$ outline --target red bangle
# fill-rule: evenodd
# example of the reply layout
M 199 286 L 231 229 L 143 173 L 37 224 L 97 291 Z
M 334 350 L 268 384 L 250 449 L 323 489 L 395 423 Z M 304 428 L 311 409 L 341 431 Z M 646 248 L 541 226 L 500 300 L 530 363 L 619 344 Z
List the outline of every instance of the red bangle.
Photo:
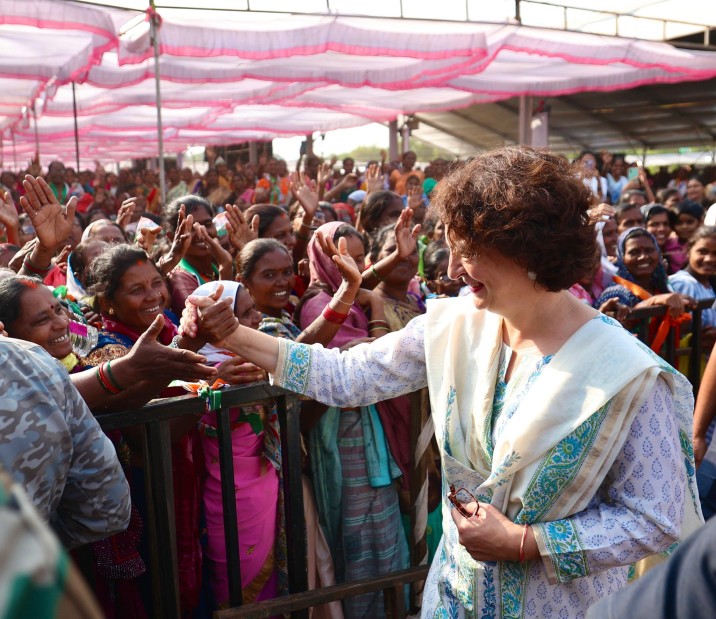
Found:
M 118 389 L 109 379 L 106 373 L 106 364 L 104 363 L 97 367 L 98 371 L 97 375 L 99 379 L 100 383 L 108 393 L 115 395 L 121 392 L 121 389 Z
M 326 321 L 336 324 L 343 324 L 347 318 L 349 314 L 342 314 L 337 312 L 332 309 L 327 305 L 324 309 L 322 315 Z
M 525 523 L 523 530 L 520 546 L 519 553 L 519 562 L 524 564 L 525 560 L 524 551 L 525 542 L 527 534 L 528 527 L 531 525 Z

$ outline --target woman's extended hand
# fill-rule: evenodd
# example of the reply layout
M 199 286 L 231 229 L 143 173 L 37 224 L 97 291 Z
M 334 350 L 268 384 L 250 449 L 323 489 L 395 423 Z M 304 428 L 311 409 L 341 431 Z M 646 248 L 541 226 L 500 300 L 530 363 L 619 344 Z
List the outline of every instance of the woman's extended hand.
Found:
M 205 365 L 206 358 L 194 352 L 188 350 L 171 348 L 159 343 L 157 338 L 164 326 L 165 319 L 163 315 L 158 315 L 150 326 L 140 337 L 125 358 L 132 360 L 127 364 L 135 376 L 136 381 L 145 380 L 149 375 L 154 379 L 169 381 L 174 379 L 192 381 L 197 379 L 214 377 L 217 373 L 215 368 Z
M 221 348 L 221 340 L 231 335 L 239 326 L 239 322 L 234 313 L 232 298 L 220 299 L 224 287 L 220 285 L 215 292 L 207 297 L 190 295 L 185 304 L 181 319 L 180 334 L 190 338 L 200 338 Z
M 472 518 L 466 518 L 455 509 L 450 510 L 452 517 L 457 527 L 460 543 L 476 561 L 518 561 L 520 554 L 520 545 L 524 526 L 513 523 L 498 510 L 491 505 L 480 503 L 477 512 Z M 477 505 L 473 502 L 465 506 L 468 512 L 472 513 Z
M 35 229 L 37 237 L 41 247 L 53 251 L 68 239 L 72 231 L 77 200 L 73 195 L 65 207 L 61 205 L 44 179 L 40 177 L 35 178 L 28 174 L 22 182 L 27 194 L 20 198 L 21 205 L 29 217 Z
M 599 308 L 600 312 L 617 320 L 618 322 L 622 323 L 627 319 L 631 309 L 630 307 L 620 302 L 618 298 L 613 297 L 604 302 Z
M 650 298 L 638 304 L 638 307 L 644 307 L 656 305 L 666 305 L 668 313 L 671 318 L 677 318 L 683 314 L 688 301 L 681 295 L 677 293 L 667 293 L 663 294 L 654 295 Z
M 246 361 L 239 357 L 233 357 L 221 363 L 218 367 L 218 377 L 228 383 L 233 385 L 248 384 L 246 383 L 265 381 L 267 376 L 265 371 L 251 363 Z

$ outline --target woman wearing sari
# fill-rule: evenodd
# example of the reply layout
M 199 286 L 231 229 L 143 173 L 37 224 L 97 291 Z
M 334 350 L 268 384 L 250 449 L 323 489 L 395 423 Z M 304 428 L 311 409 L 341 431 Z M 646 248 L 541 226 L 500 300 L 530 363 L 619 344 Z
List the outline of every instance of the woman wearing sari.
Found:
M 427 478 L 424 483 L 426 490 L 417 508 L 416 541 L 424 537 L 427 544 L 427 554 L 429 561 L 434 556 L 442 534 L 440 499 L 440 474 L 438 468 L 437 446 L 433 438 L 433 424 L 429 417 L 421 421 L 420 436 L 416 439 L 421 452 L 413 454 L 418 448 L 411 440 L 411 405 L 409 396 L 401 396 L 384 402 L 379 405 L 380 416 L 386 431 L 391 449 L 403 473 L 401 493 L 401 509 L 406 532 L 410 531 L 410 509 L 409 492 L 412 474 L 411 463 L 413 459 L 422 460 L 427 470 Z M 426 308 L 421 297 L 410 290 L 418 270 L 419 255 L 417 242 L 413 234 L 400 234 L 400 226 L 387 225 L 378 232 L 371 247 L 370 258 L 373 265 L 385 259 L 399 249 L 404 256 L 391 270 L 384 275 L 374 290 L 383 301 L 386 323 L 391 332 L 400 331 L 414 318 L 425 313 Z
M 247 603 L 274 598 L 281 592 L 287 593 L 285 530 L 283 523 L 282 493 L 279 472 L 281 468 L 280 436 L 276 408 L 255 405 L 231 408 L 231 430 L 238 530 L 239 534 L 243 602 Z M 203 450 L 204 475 L 201 493 L 206 524 L 207 544 L 205 555 L 209 564 L 210 582 L 218 608 L 228 608 L 229 592 L 222 498 L 216 411 L 206 411 L 198 425 L 200 442 Z M 205 297 L 216 292 L 219 285 L 223 286 L 222 299 L 231 299 L 233 312 L 241 324 L 247 328 L 258 329 L 261 318 L 248 291 L 242 284 L 232 281 L 221 281 L 202 285 L 193 294 Z M 265 380 L 265 372 L 233 354 L 207 344 L 201 351 L 209 364 L 218 368 L 220 378 L 229 384 L 236 384 L 239 376 L 243 385 L 247 378 Z
M 206 342 L 203 336 L 193 343 L 180 336 L 166 311 L 169 305 L 170 296 L 164 277 L 143 250 L 125 245 L 115 245 L 94 260 L 91 267 L 92 292 L 94 296 L 94 310 L 101 315 L 103 326 L 100 332 L 97 345 L 85 360 L 87 365 L 107 367 L 113 360 L 129 355 L 144 331 L 153 324 L 159 315 L 163 315 L 163 325 L 154 332 L 159 343 L 171 348 L 198 348 Z M 201 470 L 200 464 L 194 456 L 196 438 L 195 421 L 191 416 L 175 420 L 172 424 L 172 455 L 180 594 L 183 616 L 198 606 L 201 581 L 201 555 L 199 545 L 199 481 Z M 141 459 L 137 450 L 131 450 L 130 431 L 126 431 L 125 459 L 133 468 L 130 482 L 133 492 L 133 501 L 143 513 L 144 494 L 141 485 Z M 184 394 L 184 390 L 168 388 L 158 395 L 165 397 Z M 230 307 L 228 300 L 220 300 L 222 307 Z M 145 552 L 140 543 L 140 552 Z
M 631 327 L 632 323 L 628 318 L 626 309 L 664 305 L 668 307 L 668 313 L 663 319 L 653 318 L 649 330 L 649 339 L 652 350 L 659 352 L 671 327 L 687 320 L 688 316 L 684 314 L 684 309 L 690 298 L 672 291 L 670 287 L 656 238 L 644 228 L 636 227 L 625 231 L 620 235 L 617 245 L 617 274 L 613 276 L 614 284 L 606 288 L 593 306 L 610 315 L 615 310 L 624 326 Z
M 594 231 L 587 216 L 591 196 L 563 157 L 526 147 L 507 147 L 479 155 L 445 177 L 433 192 L 431 206 L 445 224 L 451 252 L 449 275 L 470 287 L 470 296 L 429 301 L 426 315 L 412 320 L 405 329 L 343 352 L 268 338 L 248 329 L 238 328 L 221 344 L 271 372 L 274 383 L 335 406 L 358 405 L 428 387 L 443 471 L 443 537 L 426 582 L 422 618 L 469 617 L 581 617 L 595 601 L 626 585 L 637 561 L 668 551 L 702 522 L 696 498 L 691 439 L 692 389 L 686 380 L 618 325 L 568 294 L 568 287 L 592 271 L 596 254 Z M 192 298 L 183 318 L 183 328 L 192 335 L 208 302 Z
M 318 514 L 329 545 L 332 549 L 337 580 L 348 582 L 387 574 L 408 567 L 408 546 L 401 527 L 398 497 L 393 480 L 402 475 L 390 452 L 376 406 L 371 403 L 361 407 L 329 407 L 311 431 L 309 449 Z M 341 315 L 347 312 L 337 332 L 328 336 L 321 343 L 330 349 L 349 345 L 358 339 L 383 336 L 386 332 L 382 313 L 370 313 L 371 321 L 362 306 L 354 301 L 349 304 L 345 295 L 337 295 L 343 281 L 341 273 L 332 259 L 321 247 L 320 240 L 332 247 L 340 241 L 346 244 L 348 252 L 355 264 L 355 286 L 359 285 L 365 259 L 365 246 L 363 237 L 355 228 L 340 221 L 321 225 L 308 245 L 311 283 L 297 311 L 302 329 L 309 329 L 315 321 L 326 317 L 325 310 L 337 296 L 342 299 Z M 382 592 L 345 599 L 344 612 L 348 619 L 384 616 Z M 380 297 L 368 291 L 361 289 L 359 300 L 370 309 L 371 305 L 382 311 Z

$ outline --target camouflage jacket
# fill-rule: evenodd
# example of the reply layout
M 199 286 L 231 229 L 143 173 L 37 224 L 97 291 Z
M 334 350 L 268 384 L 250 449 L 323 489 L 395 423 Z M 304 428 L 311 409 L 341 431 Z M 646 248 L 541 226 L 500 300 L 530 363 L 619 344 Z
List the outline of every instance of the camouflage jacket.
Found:
M 41 516 L 48 521 L 66 546 L 72 547 L 106 537 L 125 529 L 129 521 L 131 507 L 128 484 L 113 446 L 71 382 L 65 368 L 37 345 L 11 338 L 0 337 L 0 461 L 5 468 L 25 489 Z

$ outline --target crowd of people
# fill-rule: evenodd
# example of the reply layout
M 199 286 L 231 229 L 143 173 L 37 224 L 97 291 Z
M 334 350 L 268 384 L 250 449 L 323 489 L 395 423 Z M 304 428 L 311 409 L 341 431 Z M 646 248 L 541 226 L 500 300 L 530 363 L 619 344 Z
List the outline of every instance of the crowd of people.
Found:
M 164 192 L 154 170 L 76 171 L 54 160 L 44 176 L 34 163 L 23 175 L 1 174 L 0 320 L 8 337 L 0 341 L 7 368 L 4 400 L 18 400 L 17 411 L 1 405 L 0 461 L 74 556 L 107 618 L 152 616 L 141 433 L 135 427 L 103 433 L 92 413 L 127 409 L 186 392 L 172 381 L 220 380 L 232 386 L 271 379 L 307 396 L 301 403 L 301 428 L 306 448 L 304 500 L 314 587 L 386 574 L 409 567 L 409 542 L 419 533 L 433 567 L 423 597 L 423 617 L 580 617 L 595 601 L 622 587 L 645 559 L 671 550 L 700 519 L 693 472 L 690 385 L 657 357 L 669 327 L 688 337 L 692 301 L 716 297 L 715 169 L 647 172 L 616 154 L 583 152 L 574 161 L 528 148 L 506 148 L 459 163 L 437 159 L 421 167 L 410 150 L 397 161 L 326 161 L 309 154 L 290 172 L 285 162 L 263 155 L 257 165 L 214 159 L 204 176 L 168 165 Z M 182 616 L 206 616 L 230 602 L 215 411 L 181 419 L 170 425 Z M 288 592 L 280 433 L 273 404 L 232 408 L 231 421 L 243 602 L 267 600 Z M 411 441 L 411 392 L 428 389 L 433 414 L 422 420 L 419 457 L 426 463 L 416 529 L 411 529 L 411 480 L 416 447 Z M 326 617 L 383 617 L 382 594 L 368 594 L 320 609 Z M 631 308 L 667 305 L 667 317 L 651 324 L 650 353 L 629 336 Z M 708 353 L 716 340 L 716 311 L 704 311 L 702 341 Z M 704 457 L 708 424 L 701 419 L 696 437 L 696 461 Z M 571 368 L 569 389 L 558 377 L 559 368 Z M 589 386 L 601 380 L 598 397 Z

